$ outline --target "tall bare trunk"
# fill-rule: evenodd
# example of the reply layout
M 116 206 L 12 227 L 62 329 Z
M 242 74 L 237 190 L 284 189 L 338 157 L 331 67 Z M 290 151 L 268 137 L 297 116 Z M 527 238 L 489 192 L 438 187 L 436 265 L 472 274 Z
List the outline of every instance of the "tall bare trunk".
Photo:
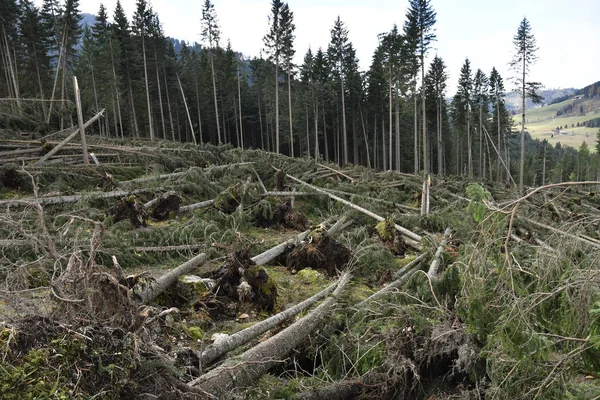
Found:
M 239 70 L 238 68 L 237 78 L 238 88 L 238 98 L 239 118 L 239 122 L 240 138 L 241 148 L 244 149 L 244 144 L 243 123 L 242 115 L 241 98 L 241 88 Z
M 328 144 L 327 127 L 325 109 L 323 104 L 322 107 L 323 118 L 324 140 L 325 161 L 329 163 L 329 151 Z
M 173 117 L 170 100 L 168 83 L 166 75 L 166 71 L 164 67 L 163 69 L 163 76 L 165 84 L 165 89 L 167 101 L 167 106 L 169 115 L 169 119 L 171 131 L 172 141 L 175 141 L 175 133 Z
M 166 140 L 166 126 L 164 114 L 164 110 L 162 96 L 162 91 L 161 87 L 159 70 L 158 65 L 158 61 L 156 64 L 156 81 L 158 90 L 159 100 L 159 106 L 161 119 L 162 135 L 163 140 Z
M 142 42 L 142 49 L 144 69 L 144 74 L 146 93 L 147 100 L 148 116 L 149 129 L 150 141 L 155 139 L 154 135 L 154 131 L 152 119 L 152 114 L 150 98 L 149 87 L 148 75 L 147 68 L 147 61 L 146 57 L 145 40 L 144 33 L 142 30 L 141 34 Z
M 344 165 L 348 164 L 348 151 L 347 134 L 346 119 L 345 100 L 344 78 L 341 74 L 341 81 L 342 103 L 342 115 L 343 137 L 343 143 L 344 161 Z
M 259 93 L 257 101 L 258 99 L 259 119 L 260 133 L 261 143 L 261 148 L 262 150 L 266 150 L 264 140 L 263 123 L 261 101 L 260 95 Z
M 413 94 L 414 106 L 414 171 L 415 175 L 419 175 L 419 159 L 418 136 L 418 120 L 417 101 L 416 82 Z
M 525 90 L 526 84 L 526 61 L 527 57 L 523 56 L 522 85 L 522 117 L 521 140 L 521 147 L 520 168 L 519 189 L 519 193 L 524 194 L 524 173 L 525 139 L 525 110 L 526 94 Z
M 426 117 L 426 96 L 425 92 L 424 51 L 423 37 L 424 33 L 421 29 L 421 68 L 422 100 L 422 136 L 423 154 L 423 158 L 424 174 L 426 178 L 429 173 L 429 166 L 427 128 Z
M 396 158 L 395 156 L 396 162 L 396 172 L 401 170 L 400 162 L 401 164 L 400 145 L 400 118 L 399 101 L 399 97 L 396 91 L 395 114 L 395 119 L 396 141 Z
M 385 131 L 385 120 L 383 117 L 382 120 L 381 128 L 382 146 L 383 150 L 382 155 L 382 163 L 383 169 L 384 171 L 388 169 L 387 166 L 387 154 L 386 150 Z
M 288 76 L 287 80 L 288 86 L 288 102 L 289 116 L 290 138 L 290 156 L 294 158 L 294 149 L 293 130 L 292 107 L 291 84 L 291 74 L 290 70 L 291 68 L 289 60 L 288 61 Z
M 119 123 L 120 127 L 120 134 L 122 139 L 124 136 L 124 132 L 122 118 L 120 101 L 120 97 L 118 87 L 118 80 L 117 76 L 112 45 L 112 41 L 113 40 L 109 39 L 109 44 L 113 77 L 114 90 L 116 99 Z
M 187 103 L 187 101 L 185 95 L 179 76 L 177 74 L 177 78 L 178 82 L 181 92 L 184 104 L 184 105 L 188 119 L 190 129 L 194 144 L 197 145 L 197 142 L 193 128 L 193 126 Z
M 211 63 L 212 82 L 213 86 L 214 105 L 215 109 L 215 117 L 217 129 L 217 134 L 218 144 L 222 144 L 222 138 L 220 126 L 219 115 L 217 95 L 216 84 L 216 80 L 214 66 L 214 56 L 211 49 L 210 59 Z
M 314 141 L 315 143 L 314 152 L 315 150 L 314 156 L 315 160 L 318 160 L 319 156 L 319 150 L 318 129 L 318 123 L 319 115 L 318 106 L 318 102 L 319 101 L 315 100 L 314 109 L 314 117 L 315 133 L 315 137 Z
M 497 180 L 500 181 L 502 180 L 501 165 L 502 155 L 501 136 L 501 127 L 500 114 L 499 103 L 498 98 L 496 102 L 497 114 L 497 125 L 498 123 L 497 132 L 498 153 L 497 164 Z
M 276 56 L 275 77 L 275 154 L 279 154 L 280 150 L 279 129 L 279 58 L 280 57 Z
M 467 123 L 468 155 L 468 173 L 469 177 L 473 177 L 473 167 L 472 146 L 472 134 L 470 124 L 470 117 L 471 119 L 470 110 L 470 104 L 467 104 Z
M 389 150 L 389 158 L 390 162 L 389 164 L 389 168 L 391 171 L 393 167 L 392 165 L 393 155 L 392 150 L 393 136 L 393 97 L 393 93 L 391 79 L 391 65 L 389 71 L 390 76 L 388 84 L 388 94 L 389 106 L 388 104 L 389 112 L 389 119 L 388 123 L 389 131 L 389 144 L 388 142 Z
M 361 104 L 359 102 L 359 109 L 361 120 L 361 122 L 363 133 L 365 144 L 366 155 L 367 161 L 367 167 L 371 169 L 371 163 L 369 145 L 367 135 L 366 126 L 363 115 L 362 108 Z

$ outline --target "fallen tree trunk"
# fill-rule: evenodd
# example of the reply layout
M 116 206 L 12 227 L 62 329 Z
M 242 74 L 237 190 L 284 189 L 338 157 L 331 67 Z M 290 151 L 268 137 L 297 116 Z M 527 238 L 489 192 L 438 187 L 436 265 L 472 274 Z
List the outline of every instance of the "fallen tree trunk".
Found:
M 206 201 L 189 205 L 185 206 L 181 206 L 179 209 L 179 213 L 184 213 L 194 211 L 194 210 L 208 207 L 214 204 L 215 203 L 215 199 L 211 199 Z
M 379 221 L 384 221 L 384 218 L 368 210 L 330 193 L 325 190 L 312 185 L 305 182 L 288 174 L 285 176 L 316 191 L 327 195 L 331 198 L 344 204 L 354 209 Z M 395 223 L 394 228 L 407 238 L 406 243 L 412 247 L 419 250 L 422 248 L 420 244 L 422 237 L 415 233 Z
M 182 251 L 188 251 L 197 250 L 205 246 L 203 245 L 177 245 L 175 246 L 165 246 L 143 247 L 135 247 L 135 252 L 161 252 Z
M 183 264 L 161 276 L 144 291 L 138 294 L 143 304 L 147 304 L 155 299 L 177 281 L 179 277 L 188 273 L 195 268 L 199 267 L 207 261 L 208 257 L 206 253 L 201 253 Z
M 248 342 L 263 333 L 274 328 L 286 320 L 296 315 L 314 304 L 326 296 L 340 283 L 336 282 L 313 296 L 278 314 L 272 316 L 252 326 L 242 330 L 223 339 L 217 343 L 213 343 L 203 350 L 200 356 L 201 367 L 207 365 L 224 354 Z
M 236 388 L 248 386 L 287 356 L 289 352 L 305 340 L 333 311 L 337 303 L 337 299 L 343 291 L 349 279 L 349 273 L 345 272 L 340 278 L 339 283 L 332 295 L 326 299 L 314 310 L 279 333 L 245 352 L 233 360 L 229 360 L 219 367 L 203 375 L 188 384 L 191 386 L 197 386 L 202 390 L 210 394 L 218 395 L 227 393 Z
M 80 128 L 78 128 L 73 132 L 66 138 L 58 144 L 50 151 L 42 157 L 35 163 L 32 165 L 38 165 L 44 162 L 59 151 L 72 140 L 80 133 Z M 83 125 L 84 129 L 88 127 L 92 124 L 103 115 L 105 109 L 103 109 Z
M 288 247 L 304 240 L 310 234 L 311 230 L 309 229 L 299 234 L 295 237 L 284 242 L 262 253 L 251 258 L 252 261 L 257 265 L 262 265 L 266 264 L 276 258 L 283 253 Z M 332 226 L 328 231 L 328 233 L 330 236 L 334 234 L 343 227 L 345 222 L 345 218 L 342 218 Z
M 395 281 L 390 283 L 377 292 L 373 294 L 366 299 L 359 303 L 358 303 L 356 307 L 361 307 L 369 302 L 380 298 L 400 287 L 403 286 L 418 269 L 417 267 L 427 256 L 429 252 L 425 252 L 420 255 L 394 274 Z
M 435 279 L 437 275 L 439 267 L 441 263 L 441 256 L 443 252 L 445 246 L 451 233 L 451 228 L 446 228 L 444 235 L 437 249 L 427 274 L 431 279 Z
M 77 202 L 81 200 L 90 200 L 105 199 L 119 197 L 125 197 L 142 193 L 149 192 L 145 189 L 137 189 L 130 191 L 117 191 L 97 193 L 92 193 L 84 195 L 76 195 L 64 196 L 48 197 L 30 198 L 15 200 L 0 201 L 0 206 L 9 206 L 28 205 L 32 203 L 38 203 L 42 205 L 64 204 Z
M 337 400 L 354 399 L 359 398 L 365 388 L 365 384 L 359 380 L 349 380 L 345 381 L 335 382 L 328 385 L 312 389 L 309 391 L 299 393 L 292 399 L 299 400 Z
M 118 185 L 124 185 L 138 183 L 142 183 L 151 182 L 155 180 L 159 180 L 184 176 L 190 172 L 191 168 L 189 170 L 178 172 L 158 175 L 154 176 L 139 178 L 131 180 L 119 182 Z M 239 163 L 222 165 L 212 166 L 207 168 L 203 168 L 202 170 L 208 172 L 212 170 L 217 170 L 237 166 L 251 165 L 255 162 L 241 162 Z
M 339 175 L 345 178 L 354 183 L 356 180 L 348 175 L 340 171 L 323 164 L 317 164 L 318 167 L 321 167 L 333 172 L 338 175 Z

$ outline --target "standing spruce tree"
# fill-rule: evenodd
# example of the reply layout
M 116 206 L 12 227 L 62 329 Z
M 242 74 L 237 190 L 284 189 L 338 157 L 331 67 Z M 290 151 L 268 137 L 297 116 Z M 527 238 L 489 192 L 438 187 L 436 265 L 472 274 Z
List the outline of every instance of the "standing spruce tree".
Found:
M 460 134 L 466 130 L 467 142 L 467 165 L 469 177 L 473 177 L 472 142 L 472 136 L 470 123 L 471 117 L 473 82 L 471 75 L 470 60 L 467 58 L 461 69 L 457 92 L 454 98 L 456 119 L 457 137 L 456 141 L 457 151 L 457 174 L 461 174 L 462 167 L 460 158 L 458 155 L 461 154 L 461 141 Z
M 23 97 L 38 98 L 43 100 L 47 91 L 47 85 L 50 79 L 50 60 L 48 56 L 48 51 L 47 42 L 44 36 L 45 32 L 38 9 L 34 5 L 30 0 L 22 0 L 21 5 L 21 17 L 19 21 L 20 43 L 17 50 L 20 61 L 19 72 L 22 76 L 20 80 L 23 83 L 22 92 Z M 39 106 L 45 121 L 47 118 L 47 111 L 44 102 L 40 102 Z
M 521 138 L 520 174 L 519 183 L 519 191 L 523 194 L 524 186 L 525 143 L 526 103 L 526 99 L 529 98 L 535 103 L 540 103 L 543 99 L 537 92 L 542 87 L 541 83 L 528 81 L 527 78 L 530 72 L 530 68 L 537 60 L 536 52 L 538 48 L 528 20 L 525 17 L 520 24 L 516 34 L 513 39 L 513 44 L 515 49 L 515 53 L 510 65 L 519 74 L 516 80 L 521 91 L 522 109 Z
M 222 143 L 222 138 L 219 120 L 218 98 L 217 94 L 216 79 L 214 65 L 214 52 L 219 48 L 220 31 L 214 6 L 210 0 L 205 0 L 202 10 L 202 36 L 204 43 L 208 45 L 210 60 L 212 79 L 214 104 L 217 132 L 218 145 Z
M 148 114 L 148 123 L 150 140 L 154 140 L 154 128 L 152 118 L 152 110 L 150 96 L 146 50 L 146 40 L 147 32 L 151 29 L 152 17 L 152 11 L 145 0 L 137 0 L 136 7 L 136 11 L 133 16 L 132 29 L 133 33 L 138 36 L 141 46 L 143 63 L 145 88 Z
M 350 48 L 350 44 L 348 40 L 348 31 L 345 27 L 339 16 L 338 16 L 331 31 L 331 40 L 328 49 L 328 57 L 333 66 L 339 80 L 341 87 L 342 129 L 343 141 L 343 163 L 348 165 L 348 145 L 346 120 L 345 97 L 345 88 L 344 84 L 345 78 L 345 65 L 348 60 L 348 55 Z
M 506 95 L 503 80 L 499 73 L 494 67 L 490 73 L 489 92 L 490 99 L 493 104 L 493 123 L 497 130 L 497 180 L 501 182 L 502 176 L 502 156 L 503 158 L 502 148 L 504 136 L 503 133 L 509 128 L 509 116 L 505 104 L 505 97 Z
M 293 47 L 295 26 L 293 23 L 293 12 L 291 12 L 287 3 L 285 3 L 281 10 L 281 21 L 280 21 L 282 32 L 282 37 L 281 39 L 283 43 L 282 50 L 287 72 L 288 94 L 289 125 L 290 133 L 290 143 L 289 147 L 290 151 L 290 156 L 294 157 L 293 123 L 292 112 L 292 96 L 291 87 L 293 67 L 292 61 L 295 51 Z
M 409 9 L 407 16 L 408 26 L 411 27 L 408 32 L 417 38 L 416 54 L 418 55 L 421 68 L 421 80 L 423 87 L 425 80 L 425 69 L 424 58 L 432 43 L 436 38 L 433 27 L 436 21 L 436 13 L 432 8 L 429 0 L 409 0 Z M 429 172 L 429 167 L 427 138 L 426 109 L 426 101 L 425 90 L 422 90 L 422 126 L 423 164 L 425 177 Z
M 487 143 L 483 136 L 483 131 L 486 127 L 486 122 L 488 118 L 488 92 L 489 80 L 485 74 L 481 69 L 477 69 L 473 82 L 473 101 L 478 113 L 478 119 L 477 124 L 479 135 L 479 151 L 478 174 L 480 178 L 485 179 L 486 173 L 485 165 L 486 161 L 484 143 Z
M 445 163 L 445 159 L 443 137 L 443 128 L 444 118 L 445 100 L 444 100 L 447 83 L 448 75 L 446 71 L 446 67 L 442 59 L 436 55 L 430 66 L 428 73 L 425 80 L 436 106 L 436 124 L 437 156 L 437 172 L 439 176 L 445 173 L 444 165 Z
M 280 139 L 279 135 L 280 131 L 279 116 L 279 70 L 282 59 L 284 55 L 284 43 L 283 38 L 285 34 L 285 28 L 282 23 L 282 12 L 285 4 L 279 0 L 273 0 L 272 3 L 270 19 L 270 27 L 269 32 L 265 35 L 263 40 L 268 54 L 269 54 L 269 60 L 275 64 L 275 151 L 278 155 L 280 151 Z

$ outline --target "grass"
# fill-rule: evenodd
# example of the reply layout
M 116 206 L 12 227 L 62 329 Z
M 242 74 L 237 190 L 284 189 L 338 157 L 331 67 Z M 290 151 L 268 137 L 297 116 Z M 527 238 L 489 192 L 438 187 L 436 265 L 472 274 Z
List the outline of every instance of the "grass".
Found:
M 590 149 L 594 149 L 598 128 L 577 127 L 577 123 L 582 123 L 591 119 L 600 118 L 600 99 L 587 99 L 582 102 L 577 104 L 576 109 L 581 105 L 589 111 L 584 115 L 576 115 L 570 114 L 557 117 L 556 113 L 564 107 L 575 102 L 574 100 L 569 100 L 548 106 L 528 110 L 526 114 L 526 127 L 533 138 L 542 140 L 545 139 L 551 144 L 555 146 L 557 142 L 571 147 L 578 148 L 585 141 Z M 552 136 L 552 130 L 562 126 L 567 135 L 556 135 Z M 520 115 L 514 115 L 513 120 L 517 126 L 520 126 L 521 119 Z

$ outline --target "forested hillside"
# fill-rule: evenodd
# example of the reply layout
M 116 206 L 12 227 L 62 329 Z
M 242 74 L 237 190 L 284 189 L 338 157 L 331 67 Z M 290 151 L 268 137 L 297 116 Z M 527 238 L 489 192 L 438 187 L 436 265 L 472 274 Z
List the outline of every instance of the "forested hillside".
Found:
M 203 43 L 192 46 L 165 36 L 159 18 L 146 0 L 137 0 L 134 16 L 126 15 L 120 1 L 112 11 L 100 6 L 92 26 L 83 25 L 78 0 L 44 0 L 39 9 L 29 0 L 0 0 L 0 399 L 440 399 L 600 399 L 600 191 L 600 132 L 594 119 L 596 84 L 585 89 L 580 98 L 532 109 L 527 105 L 543 103 L 542 83 L 529 76 L 537 48 L 533 27 L 524 17 L 511 39 L 515 53 L 505 55 L 518 79 L 520 109 L 513 117 L 508 109 L 505 81 L 496 68 L 484 72 L 465 59 L 456 88 L 449 87 L 446 62 L 432 53 L 437 15 L 430 0 L 410 0 L 406 14 L 380 38 L 368 71 L 360 71 L 348 28 L 339 17 L 332 23 L 328 48 L 308 49 L 300 65 L 294 65 L 295 15 L 287 2 L 273 0 L 261 57 L 245 58 L 223 39 L 216 9 L 210 0 L 204 0 L 199 30 Z M 566 147 L 561 139 L 576 138 Z
M 518 134 L 512 132 L 506 104 L 505 78 L 494 71 L 482 71 L 465 60 L 458 88 L 448 88 L 445 62 L 436 56 L 429 66 L 421 63 L 436 35 L 429 32 L 436 19 L 432 8 L 428 27 L 422 25 L 419 15 L 409 12 L 404 22 L 382 35 L 369 70 L 361 72 L 343 20 L 332 21 L 331 40 L 327 48 L 309 49 L 301 66 L 290 62 L 295 52 L 293 12 L 286 3 L 274 1 L 271 19 L 276 22 L 265 35 L 265 58 L 242 59 L 229 44 L 222 41 L 216 9 L 207 1 L 202 17 L 202 48 L 193 51 L 183 42 L 169 40 L 161 29 L 160 18 L 145 0 L 139 0 L 134 15 L 126 16 L 119 2 L 114 10 L 99 9 L 93 26 L 82 25 L 77 0 L 66 1 L 46 0 L 40 10 L 30 1 L 2 0 L 2 72 L 0 82 L 0 127 L 45 133 L 75 125 L 72 76 L 78 76 L 85 120 L 104 109 L 103 117 L 89 127 L 88 132 L 113 137 L 162 139 L 196 143 L 226 143 L 284 153 L 405 172 L 428 171 L 506 180 L 508 175 L 498 160 L 500 154 L 513 176 L 518 176 Z M 573 171 L 560 166 L 573 164 L 573 154 L 553 148 L 554 157 L 546 159 L 547 178 L 566 179 Z M 525 149 L 527 164 L 534 165 L 538 146 L 533 144 Z M 527 185 L 542 181 L 531 169 L 524 172 Z M 418 34 L 427 27 L 427 41 L 421 46 Z M 449 94 L 456 92 L 451 102 L 445 100 Z M 174 43 L 181 47 L 176 53 Z

